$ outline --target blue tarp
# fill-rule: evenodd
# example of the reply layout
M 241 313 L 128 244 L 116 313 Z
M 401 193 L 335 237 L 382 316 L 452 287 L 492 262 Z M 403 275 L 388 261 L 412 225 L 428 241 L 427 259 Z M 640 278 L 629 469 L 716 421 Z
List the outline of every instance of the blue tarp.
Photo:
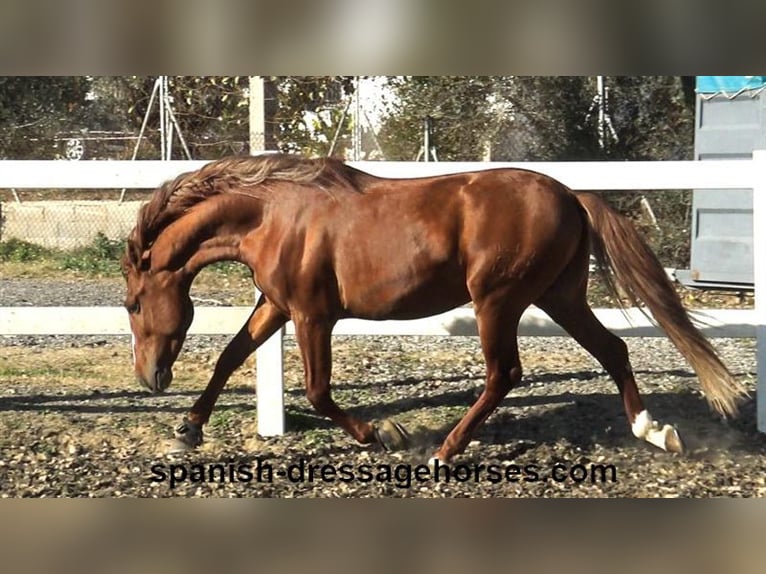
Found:
M 696 76 L 696 91 L 699 93 L 736 93 L 744 89 L 757 89 L 766 85 L 766 76 Z

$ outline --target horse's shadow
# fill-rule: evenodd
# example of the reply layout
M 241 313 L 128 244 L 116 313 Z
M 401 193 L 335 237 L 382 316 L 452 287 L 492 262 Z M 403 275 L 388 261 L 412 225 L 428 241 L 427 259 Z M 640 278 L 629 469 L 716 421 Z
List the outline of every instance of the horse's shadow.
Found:
M 514 440 L 554 444 L 563 438 L 584 448 L 590 448 L 597 444 L 605 446 L 623 446 L 634 440 L 618 395 L 614 393 L 579 394 L 572 391 L 551 395 L 511 396 L 504 399 L 499 408 L 478 430 L 474 438 L 484 443 L 499 444 Z M 475 398 L 475 392 L 471 390 L 443 392 L 429 397 L 400 399 L 374 407 L 370 406 L 351 408 L 349 413 L 366 420 L 392 418 L 412 410 L 445 407 L 465 407 L 466 411 Z M 687 421 L 690 425 L 694 419 L 707 417 L 709 424 L 719 424 L 718 420 L 709 411 L 703 399 L 690 393 L 652 393 L 651 398 L 651 411 L 656 419 L 665 422 Z M 288 415 L 288 430 L 297 432 L 315 429 L 334 429 L 333 423 L 315 413 L 309 407 L 289 410 Z M 439 426 L 421 425 L 415 429 L 407 429 L 416 444 L 438 444 L 461 418 L 462 412 Z M 522 409 L 522 413 L 504 412 L 503 406 L 515 410 Z M 528 408 L 547 407 L 544 412 L 534 412 Z M 729 425 L 728 429 L 737 428 Z
M 155 412 L 159 409 L 169 412 L 187 412 L 190 406 L 200 393 L 195 390 L 180 390 L 153 395 L 141 390 L 112 390 L 83 393 L 47 395 L 39 394 L 0 396 L 0 411 L 14 411 L 71 412 L 97 414 Z M 230 395 L 242 395 L 242 402 L 224 406 L 226 408 L 253 406 L 253 390 L 242 387 L 234 387 L 225 392 Z M 189 399 L 188 404 L 176 405 L 170 403 L 181 396 Z
M 474 439 L 490 444 L 530 443 L 539 444 L 557 444 L 563 439 L 587 451 L 598 445 L 609 448 L 640 445 L 632 433 L 616 388 L 614 393 L 563 392 L 556 394 L 532 394 L 521 396 L 510 393 L 501 404 L 499 409 L 478 429 Z M 740 415 L 737 419 L 726 421 L 712 411 L 703 397 L 690 391 L 654 392 L 645 400 L 655 420 L 675 425 L 685 440 L 688 455 L 713 448 L 733 449 L 766 454 L 766 439 L 756 428 L 756 394 L 740 407 Z M 469 407 L 483 387 L 478 386 L 473 388 L 442 392 L 424 396 L 400 398 L 375 405 L 349 408 L 350 413 L 366 420 L 391 418 L 415 410 L 443 407 Z M 462 416 L 463 411 L 441 426 L 420 426 L 409 431 L 413 445 L 429 448 L 438 446 Z M 334 428 L 332 423 L 314 413 L 310 407 L 291 410 L 288 414 L 288 426 L 297 431 Z M 595 371 L 579 371 L 574 373 L 550 374 L 528 377 L 523 386 L 534 383 L 548 383 L 575 380 L 579 382 L 602 377 L 602 373 Z M 636 371 L 636 373 L 666 374 L 691 379 L 695 375 L 683 370 L 666 371 Z M 466 379 L 466 377 L 406 380 L 411 384 L 432 380 Z M 402 381 L 391 381 L 385 384 L 397 385 L 408 384 Z M 482 381 L 484 377 L 468 377 Z M 356 385 L 347 385 L 347 391 Z

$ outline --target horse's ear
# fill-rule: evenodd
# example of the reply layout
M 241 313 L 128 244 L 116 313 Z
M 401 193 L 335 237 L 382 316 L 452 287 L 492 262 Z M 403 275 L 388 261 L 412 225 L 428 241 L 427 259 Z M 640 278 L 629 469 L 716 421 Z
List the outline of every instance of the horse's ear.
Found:
M 127 278 L 130 265 L 128 253 L 125 253 L 120 259 L 120 268 L 123 278 Z
M 151 267 L 151 251 L 147 250 L 142 253 L 139 264 L 139 270 L 143 272 L 149 271 Z
M 149 250 L 142 250 L 141 244 L 136 239 L 136 230 L 134 229 L 129 236 L 127 240 L 127 247 L 122 259 L 123 272 L 126 273 L 129 267 L 139 271 L 147 271 L 150 266 L 150 254 Z

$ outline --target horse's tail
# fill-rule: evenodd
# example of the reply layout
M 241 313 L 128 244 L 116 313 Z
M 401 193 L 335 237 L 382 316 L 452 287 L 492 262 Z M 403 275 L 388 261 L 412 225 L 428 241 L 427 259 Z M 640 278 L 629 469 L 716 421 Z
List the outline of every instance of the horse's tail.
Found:
M 618 213 L 599 197 L 589 193 L 576 193 L 577 198 L 587 213 L 591 230 L 591 249 L 611 293 L 619 301 L 615 280 L 635 306 L 641 301 L 648 307 L 656 321 L 696 372 L 707 401 L 717 411 L 723 415 L 737 415 L 738 403 L 747 396 L 747 391 L 732 375 L 718 356 L 710 343 L 693 324 L 678 295 L 661 264 L 630 220 Z

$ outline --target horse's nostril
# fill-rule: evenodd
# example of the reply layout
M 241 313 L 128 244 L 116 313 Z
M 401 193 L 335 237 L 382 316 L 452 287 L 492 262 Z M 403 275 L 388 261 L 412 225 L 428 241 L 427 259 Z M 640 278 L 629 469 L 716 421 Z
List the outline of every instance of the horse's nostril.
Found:
M 156 369 L 155 374 L 154 388 L 155 392 L 161 392 L 165 390 L 169 385 L 172 380 L 172 371 L 168 368 L 161 369 Z

